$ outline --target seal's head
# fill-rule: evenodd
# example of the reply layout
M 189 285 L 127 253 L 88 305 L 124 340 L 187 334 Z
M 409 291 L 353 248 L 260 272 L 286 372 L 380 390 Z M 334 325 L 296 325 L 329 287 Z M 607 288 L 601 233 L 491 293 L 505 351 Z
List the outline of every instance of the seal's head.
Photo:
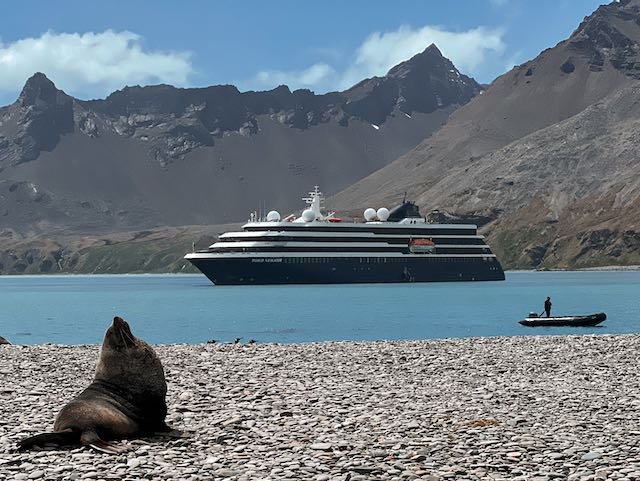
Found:
M 129 324 L 120 317 L 115 317 L 112 324 L 107 330 L 101 350 L 100 357 L 96 370 L 95 379 L 115 385 L 134 394 L 154 395 L 164 398 L 167 389 L 164 372 L 161 362 L 153 349 L 144 341 L 135 337 L 132 333 Z
M 113 324 L 107 330 L 103 344 L 103 348 L 119 351 L 121 351 L 135 346 L 139 341 L 132 333 L 129 324 L 123 318 L 115 316 L 113 320 Z

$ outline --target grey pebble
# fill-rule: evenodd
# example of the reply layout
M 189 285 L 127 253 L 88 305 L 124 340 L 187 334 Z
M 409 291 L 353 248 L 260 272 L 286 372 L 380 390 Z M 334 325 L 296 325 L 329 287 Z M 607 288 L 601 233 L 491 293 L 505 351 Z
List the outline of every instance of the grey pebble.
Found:
M 116 442 L 131 449 L 121 456 L 104 455 L 82 447 L 14 453 L 15 442 L 30 433 L 48 430 L 59 408 L 91 381 L 98 351 L 97 346 L 3 346 L 1 373 L 10 389 L 0 390 L 0 479 L 93 480 L 140 479 L 231 480 L 298 480 L 335 481 L 484 480 L 589 481 L 637 479 L 640 475 L 640 432 L 628 429 L 635 424 L 639 394 L 635 354 L 640 348 L 640 335 L 609 336 L 523 337 L 363 343 L 257 344 L 246 350 L 223 344 L 156 346 L 168 376 L 168 423 L 190 433 L 186 439 L 153 438 Z

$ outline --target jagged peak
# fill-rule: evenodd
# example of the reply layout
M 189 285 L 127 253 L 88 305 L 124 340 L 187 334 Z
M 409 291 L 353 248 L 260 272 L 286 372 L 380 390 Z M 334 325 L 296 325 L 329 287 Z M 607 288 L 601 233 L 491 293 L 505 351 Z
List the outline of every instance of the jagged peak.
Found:
M 29 78 L 27 80 L 25 84 L 25 88 L 30 86 L 49 85 L 55 87 L 55 85 L 44 73 L 40 72 L 36 72 Z
M 570 37 L 570 39 L 586 35 L 587 36 L 592 35 L 594 29 L 598 29 L 604 24 L 610 23 L 612 19 L 616 17 L 627 20 L 640 18 L 640 0 L 622 0 L 618 1 L 614 1 L 608 4 L 599 6 L 592 14 L 585 17 Z
M 26 82 L 18 99 L 19 103 L 24 106 L 29 105 L 34 105 L 40 102 L 51 104 L 57 101 L 58 94 L 66 95 L 62 91 L 58 90 L 54 83 L 42 72 L 37 72 L 29 78 Z
M 441 52 L 433 42 L 421 52 L 391 68 L 386 75 L 390 77 L 406 76 L 409 73 L 418 69 L 427 68 L 432 68 L 433 66 L 443 62 L 448 65 L 453 65 L 450 60 L 443 56 Z
M 640 78 L 640 72 L 636 67 L 640 59 L 640 0 L 623 0 L 598 7 L 592 14 L 586 17 L 572 34 L 567 43 L 569 48 L 588 60 L 590 70 L 601 71 L 610 65 L 627 75 L 637 79 Z
M 435 43 L 432 43 L 421 53 L 424 54 L 428 53 L 435 54 L 442 57 L 442 53 L 436 45 Z

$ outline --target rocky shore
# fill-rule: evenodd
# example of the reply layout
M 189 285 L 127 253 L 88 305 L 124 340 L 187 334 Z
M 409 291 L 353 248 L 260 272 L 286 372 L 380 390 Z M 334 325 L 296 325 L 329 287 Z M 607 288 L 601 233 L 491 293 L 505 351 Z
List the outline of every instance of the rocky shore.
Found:
M 638 371 L 640 336 L 602 336 L 481 338 L 460 340 L 286 345 L 173 345 L 156 347 L 166 369 L 168 384 L 169 424 L 192 433 L 187 439 L 154 438 L 120 443 L 132 447 L 128 453 L 112 457 L 83 448 L 14 452 L 17 439 L 50 428 L 58 408 L 91 381 L 98 352 L 98 346 L 0 346 L 0 479 L 47 480 L 85 479 L 96 480 L 172 479 L 187 480 L 431 480 L 630 480 L 640 478 L 640 378 Z

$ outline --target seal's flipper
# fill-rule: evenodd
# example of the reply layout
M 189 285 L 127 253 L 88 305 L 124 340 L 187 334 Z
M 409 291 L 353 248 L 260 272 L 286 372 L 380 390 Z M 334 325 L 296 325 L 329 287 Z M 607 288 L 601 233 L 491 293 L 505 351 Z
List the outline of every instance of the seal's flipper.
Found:
M 167 422 L 162 422 L 161 424 L 153 433 L 154 436 L 161 436 L 173 438 L 184 438 L 189 437 L 189 433 L 179 430 L 174 429 L 170 426 L 165 423 Z
M 90 430 L 91 431 L 85 431 L 81 434 L 80 439 L 80 444 L 84 446 L 89 446 L 95 450 L 101 452 L 108 454 L 120 454 L 129 451 L 129 448 L 122 446 L 117 446 L 105 441 L 94 431 Z
M 78 444 L 80 440 L 79 433 L 74 431 L 71 429 L 67 429 L 62 431 L 43 433 L 29 437 L 18 442 L 18 450 L 22 451 L 27 450 L 35 446 L 40 446 L 47 444 L 62 445 L 60 446 Z

